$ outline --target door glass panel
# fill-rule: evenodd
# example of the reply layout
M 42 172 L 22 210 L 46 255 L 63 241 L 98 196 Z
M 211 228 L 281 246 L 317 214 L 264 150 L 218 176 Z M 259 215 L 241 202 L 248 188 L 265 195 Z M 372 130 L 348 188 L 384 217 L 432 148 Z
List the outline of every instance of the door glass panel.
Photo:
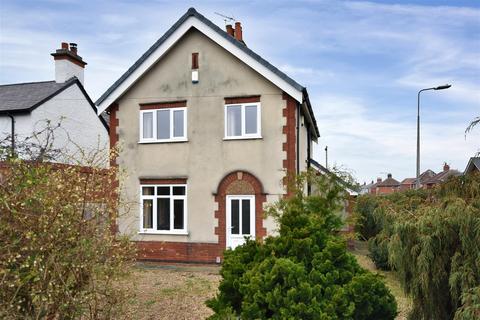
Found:
M 230 136 L 241 136 L 241 106 L 231 106 L 227 107 L 227 135 Z
M 148 229 L 154 228 L 153 227 L 153 200 L 151 199 L 144 199 L 143 202 L 143 228 Z
M 143 138 L 146 139 L 153 138 L 153 112 L 149 112 L 147 113 L 143 113 Z
M 242 234 L 247 235 L 251 234 L 250 233 L 250 200 L 242 200 Z
M 257 106 L 246 106 L 245 109 L 245 133 L 248 134 L 256 134 L 257 132 Z
M 235 200 L 231 200 L 231 233 L 234 234 L 240 234 L 240 223 L 239 219 L 240 209 L 240 202 L 241 201 L 233 199 Z
M 157 139 L 169 139 L 170 137 L 170 110 L 158 110 L 157 113 Z
M 177 111 L 173 111 L 174 129 L 174 137 L 184 137 L 184 111 L 182 110 L 175 110 Z
M 160 230 L 170 230 L 170 199 L 168 198 L 158 198 L 157 201 L 157 229 Z
M 174 202 L 174 229 L 183 229 L 184 227 L 184 200 L 175 199 Z

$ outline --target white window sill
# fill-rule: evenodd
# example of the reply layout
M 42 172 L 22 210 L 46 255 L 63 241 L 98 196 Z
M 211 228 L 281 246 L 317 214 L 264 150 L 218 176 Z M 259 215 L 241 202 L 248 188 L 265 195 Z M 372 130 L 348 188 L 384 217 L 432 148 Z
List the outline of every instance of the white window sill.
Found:
M 224 137 L 223 140 L 254 140 L 263 139 L 263 137 L 261 136 L 234 136 L 232 137 Z
M 139 231 L 138 234 L 142 234 L 161 235 L 180 235 L 184 236 L 189 234 L 188 232 L 184 231 L 161 231 L 149 230 L 145 230 L 143 231 Z
M 188 139 L 184 138 L 186 139 L 165 140 L 151 140 L 153 141 L 143 140 L 143 141 L 141 140 L 137 143 L 141 144 L 150 144 L 167 143 L 175 143 L 184 142 L 188 142 Z

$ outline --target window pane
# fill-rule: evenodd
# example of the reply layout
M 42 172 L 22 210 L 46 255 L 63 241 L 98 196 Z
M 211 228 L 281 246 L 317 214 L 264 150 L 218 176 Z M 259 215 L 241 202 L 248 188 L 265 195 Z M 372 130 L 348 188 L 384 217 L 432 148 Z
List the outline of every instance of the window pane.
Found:
M 154 195 L 154 187 L 142 187 L 142 195 Z
M 157 201 L 157 229 L 160 230 L 170 230 L 170 199 L 168 198 L 158 198 Z
M 173 195 L 185 195 L 185 187 L 181 186 L 182 187 L 175 187 L 174 185 L 173 190 Z
M 174 137 L 184 137 L 184 110 L 175 110 L 174 112 L 173 110 L 173 114 L 174 120 L 173 118 L 174 124 Z
M 246 106 L 245 109 L 245 133 L 248 134 L 256 134 L 257 132 L 257 106 Z
M 184 227 L 184 200 L 179 200 L 175 199 L 174 202 L 174 229 L 183 229 Z
M 170 137 L 170 110 L 158 110 L 157 113 L 157 139 L 169 139 Z
M 241 106 L 231 106 L 227 107 L 227 136 L 240 136 L 241 134 Z
M 239 200 L 231 200 L 231 234 L 240 234 L 240 232 L 239 227 L 240 229 L 239 220 Z
M 147 112 L 149 113 L 143 113 L 143 138 L 147 139 L 149 138 L 153 138 L 153 113 L 151 112 Z
M 170 195 L 170 187 L 168 186 L 164 187 L 157 187 L 157 195 Z
M 242 200 L 242 234 L 246 235 L 250 234 L 250 200 Z
M 148 229 L 154 228 L 153 227 L 153 200 L 149 199 L 144 199 L 143 202 L 143 228 Z

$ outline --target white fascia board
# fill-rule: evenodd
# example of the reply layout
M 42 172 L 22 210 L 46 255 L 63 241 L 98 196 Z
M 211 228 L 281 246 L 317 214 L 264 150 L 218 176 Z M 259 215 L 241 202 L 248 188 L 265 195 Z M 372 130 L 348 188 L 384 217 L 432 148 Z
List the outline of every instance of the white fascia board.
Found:
M 190 17 L 181 25 L 127 78 L 101 103 L 97 106 L 99 115 L 103 112 L 125 92 L 147 71 L 188 31 L 192 26 L 228 51 L 288 94 L 298 102 L 302 104 L 303 97 L 303 93 L 291 85 L 230 42 L 213 30 L 208 26 L 195 17 Z

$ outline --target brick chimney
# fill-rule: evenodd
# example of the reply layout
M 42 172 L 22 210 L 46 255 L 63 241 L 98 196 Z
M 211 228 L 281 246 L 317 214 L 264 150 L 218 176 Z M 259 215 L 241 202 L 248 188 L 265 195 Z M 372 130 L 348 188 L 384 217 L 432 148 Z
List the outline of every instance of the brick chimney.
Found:
M 388 173 L 387 176 L 387 178 L 390 178 L 388 179 L 392 178 L 392 174 L 390 173 Z
M 226 26 L 226 30 L 227 34 L 228 34 L 233 37 L 234 37 L 234 30 L 231 24 L 227 25 Z
M 245 42 L 243 40 L 242 27 L 240 22 L 235 22 L 235 30 L 234 35 L 237 40 L 243 43 Z
M 63 83 L 73 77 L 77 77 L 82 84 L 84 84 L 84 68 L 87 63 L 83 61 L 82 57 L 78 55 L 77 43 L 71 43 L 61 42 L 61 48 L 56 50 L 56 52 L 51 54 L 54 58 L 55 64 L 55 81 L 58 83 Z
M 377 179 L 377 183 L 378 183 L 382 182 L 382 178 L 378 177 Z
M 443 171 L 446 172 L 444 171 L 449 171 L 450 170 L 450 166 L 445 162 L 443 166 Z

